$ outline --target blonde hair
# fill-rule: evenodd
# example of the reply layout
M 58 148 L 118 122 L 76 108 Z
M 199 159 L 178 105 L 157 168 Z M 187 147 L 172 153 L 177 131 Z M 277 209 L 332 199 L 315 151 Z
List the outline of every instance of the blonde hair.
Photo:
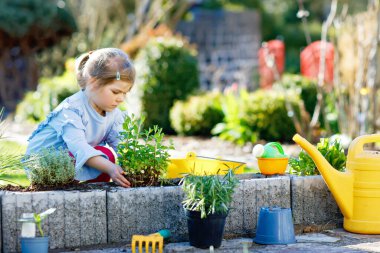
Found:
M 117 48 L 103 48 L 83 54 L 76 59 L 75 64 L 76 73 L 78 84 L 83 90 L 85 88 L 87 83 L 90 78 L 94 78 L 99 86 L 103 86 L 108 84 L 115 80 L 121 80 L 131 84 L 133 86 L 135 78 L 135 70 L 127 54 L 121 50 Z

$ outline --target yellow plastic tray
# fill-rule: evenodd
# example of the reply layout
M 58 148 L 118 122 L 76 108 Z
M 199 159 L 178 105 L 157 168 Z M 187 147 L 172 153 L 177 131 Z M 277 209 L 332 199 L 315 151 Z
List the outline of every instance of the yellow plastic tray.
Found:
M 197 156 L 195 152 L 188 152 L 185 158 L 170 158 L 167 174 L 167 178 L 181 178 L 186 174 L 191 173 L 197 175 L 213 175 L 217 174 L 222 175 L 226 174 L 229 168 L 234 169 L 234 174 L 242 174 L 246 165 L 245 163 L 241 162 L 218 159 L 214 158 Z

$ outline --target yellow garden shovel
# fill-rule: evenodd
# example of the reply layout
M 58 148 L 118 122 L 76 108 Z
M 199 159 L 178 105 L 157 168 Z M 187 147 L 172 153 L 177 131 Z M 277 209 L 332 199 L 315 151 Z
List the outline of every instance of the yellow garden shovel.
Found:
M 132 253 L 136 253 L 136 247 L 138 247 L 138 253 L 144 253 L 143 248 L 144 246 L 145 250 L 145 253 L 149 253 L 150 252 L 155 253 L 157 248 L 158 252 L 158 253 L 162 253 L 163 251 L 163 239 L 169 238 L 171 234 L 169 230 L 161 230 L 156 233 L 148 235 L 133 235 L 132 238 L 132 243 L 131 247 L 132 249 Z

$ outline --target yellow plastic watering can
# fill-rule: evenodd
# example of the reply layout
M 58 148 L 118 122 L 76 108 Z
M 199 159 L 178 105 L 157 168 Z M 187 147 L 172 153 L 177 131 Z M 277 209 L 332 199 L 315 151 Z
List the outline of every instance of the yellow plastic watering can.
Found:
M 353 140 L 349 148 L 345 172 L 339 172 L 330 165 L 316 148 L 301 136 L 297 134 L 292 139 L 297 143 L 311 156 L 337 203 L 344 216 L 344 229 L 351 232 L 363 234 L 380 234 L 380 152 L 374 151 L 364 150 L 363 146 L 369 143 L 380 142 L 380 134 L 366 135 L 360 136 Z

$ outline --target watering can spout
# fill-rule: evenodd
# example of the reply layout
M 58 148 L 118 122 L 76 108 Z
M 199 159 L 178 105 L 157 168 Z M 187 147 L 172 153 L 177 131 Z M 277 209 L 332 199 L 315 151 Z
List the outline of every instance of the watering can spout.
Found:
M 353 213 L 353 175 L 349 172 L 341 172 L 332 167 L 329 163 L 318 150 L 318 149 L 301 136 L 297 134 L 292 139 L 298 144 L 308 153 L 315 163 L 323 178 L 334 197 L 339 207 L 345 218 L 351 218 Z

